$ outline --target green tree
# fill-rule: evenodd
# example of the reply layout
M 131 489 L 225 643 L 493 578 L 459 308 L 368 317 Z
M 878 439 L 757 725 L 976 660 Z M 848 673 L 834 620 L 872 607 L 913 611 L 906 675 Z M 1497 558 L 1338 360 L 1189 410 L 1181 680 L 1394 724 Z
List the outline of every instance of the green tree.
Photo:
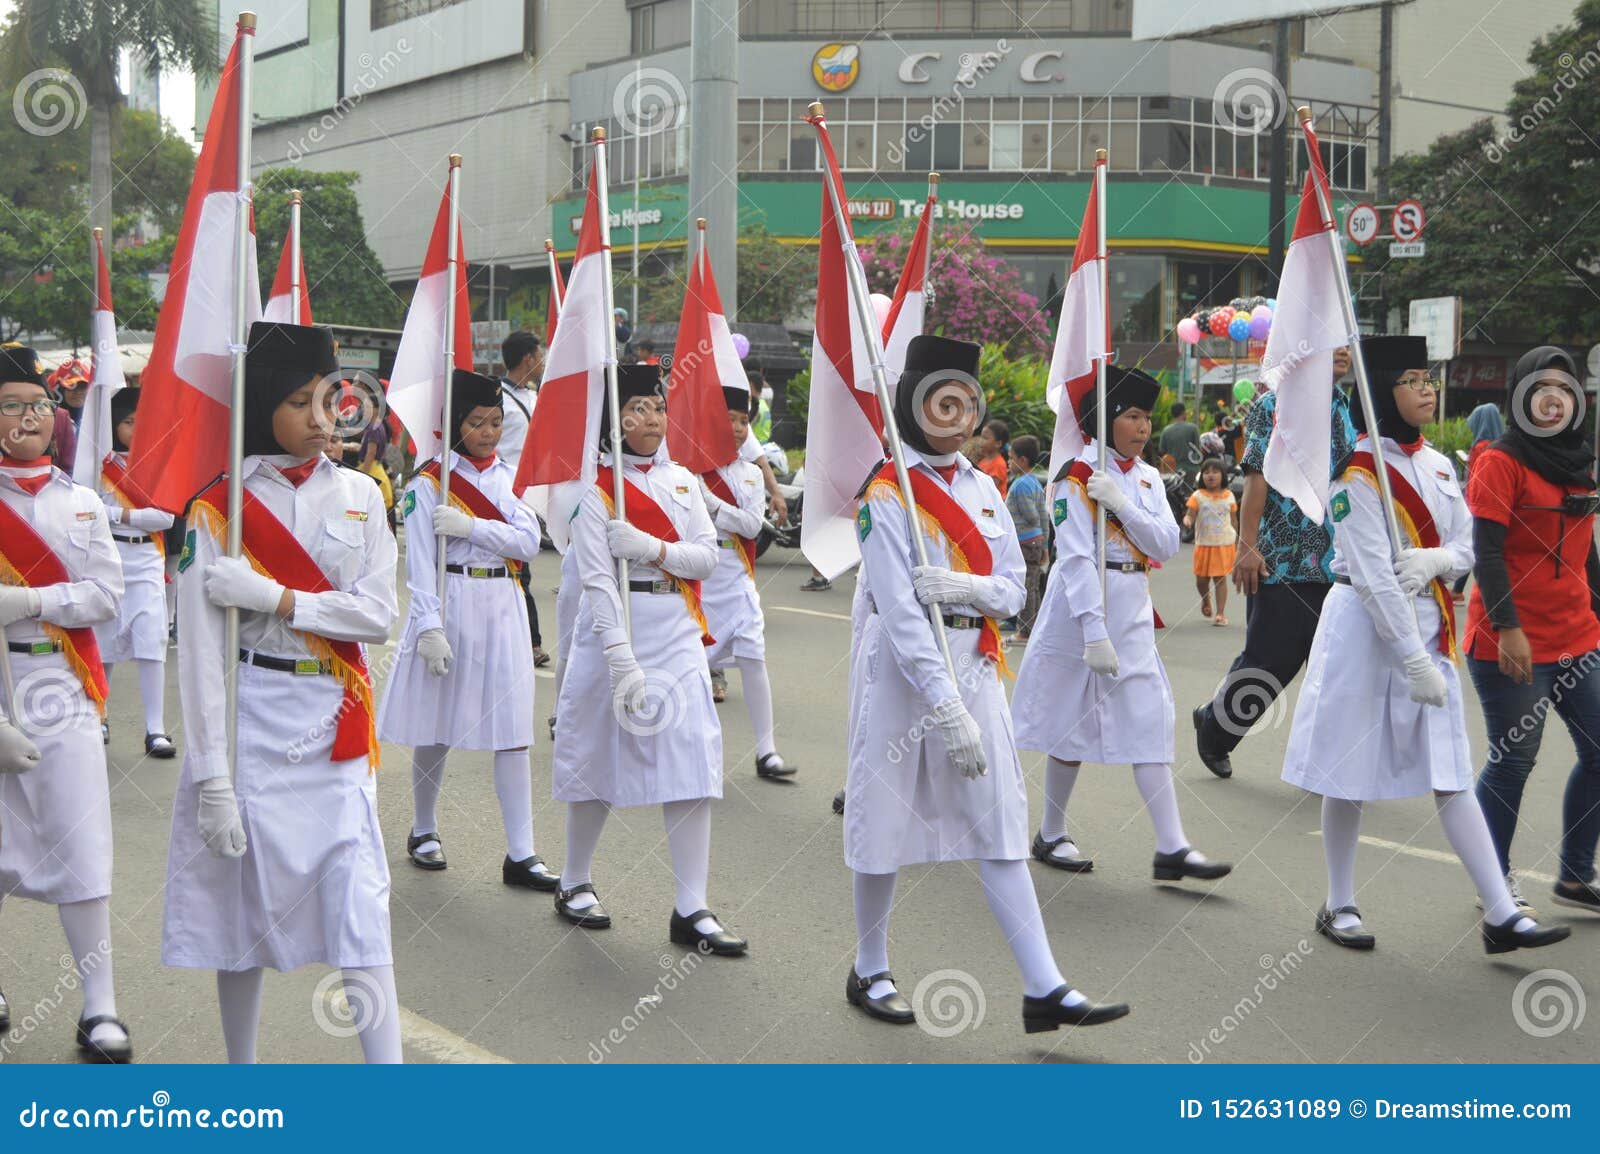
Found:
M 0 195 L 0 217 L 8 222 L 0 232 L 0 324 L 0 340 L 35 339 L 42 334 L 53 334 L 80 347 L 88 345 L 91 314 L 94 305 L 95 275 L 90 256 L 78 241 L 84 228 L 75 205 L 57 211 L 21 206 Z M 153 327 L 155 313 L 141 265 L 124 261 L 111 256 L 113 298 L 122 327 Z

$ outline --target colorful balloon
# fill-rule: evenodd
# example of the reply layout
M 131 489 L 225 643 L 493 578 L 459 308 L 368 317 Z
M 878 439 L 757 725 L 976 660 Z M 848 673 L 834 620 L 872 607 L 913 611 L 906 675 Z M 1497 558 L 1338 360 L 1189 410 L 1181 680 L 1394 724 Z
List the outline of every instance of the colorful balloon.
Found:
M 736 332 L 732 334 L 732 343 L 738 357 L 742 360 L 748 356 L 751 346 L 748 338 L 744 334 Z
M 1252 313 L 1248 323 L 1248 334 L 1251 339 L 1260 340 L 1266 339 L 1270 332 L 1272 317 L 1270 311 L 1262 307 L 1257 313 Z
M 1238 341 L 1246 341 L 1250 335 L 1250 319 L 1244 314 L 1236 314 L 1229 324 L 1227 332 L 1231 340 Z
M 1185 343 L 1192 344 L 1197 343 L 1201 336 L 1200 328 L 1196 320 L 1192 317 L 1186 317 L 1178 322 L 1176 330 L 1178 338 Z
M 1215 336 L 1221 337 L 1227 334 L 1232 320 L 1232 308 L 1221 307 L 1212 311 L 1209 321 L 1210 332 Z
M 1242 403 L 1252 400 L 1257 392 L 1253 381 L 1242 379 L 1234 383 L 1233 394 L 1235 401 Z

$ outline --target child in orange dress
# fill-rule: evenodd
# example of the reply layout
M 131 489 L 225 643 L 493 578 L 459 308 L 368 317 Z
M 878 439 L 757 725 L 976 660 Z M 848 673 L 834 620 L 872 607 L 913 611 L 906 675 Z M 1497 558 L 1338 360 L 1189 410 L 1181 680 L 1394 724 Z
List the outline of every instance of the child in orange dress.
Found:
M 1235 496 L 1225 487 L 1223 467 L 1219 459 L 1212 457 L 1202 462 L 1200 470 L 1200 488 L 1189 497 L 1183 525 L 1194 530 L 1195 544 L 1193 566 L 1203 616 L 1211 617 L 1213 591 L 1216 599 L 1215 626 L 1226 626 L 1225 606 L 1227 593 L 1227 578 L 1234 566 L 1237 535 L 1237 510 Z

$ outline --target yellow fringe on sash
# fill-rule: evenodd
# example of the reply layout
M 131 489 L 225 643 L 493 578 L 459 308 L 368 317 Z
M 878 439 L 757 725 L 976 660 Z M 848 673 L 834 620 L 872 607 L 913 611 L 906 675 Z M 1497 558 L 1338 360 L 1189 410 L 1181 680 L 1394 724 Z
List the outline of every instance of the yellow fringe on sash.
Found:
M 451 506 L 470 516 L 477 516 L 456 493 L 452 492 L 449 499 Z M 520 575 L 523 562 L 512 558 L 506 557 L 502 559 L 510 571 L 515 575 Z M 424 472 L 420 475 L 426 476 L 434 484 L 436 491 L 441 491 L 441 484 L 438 478 Z
M 1108 516 L 1107 527 L 1109 533 L 1122 541 L 1141 563 L 1151 564 L 1148 557 L 1131 539 L 1117 522 Z M 1097 516 L 1097 503 L 1087 492 L 1086 483 L 1070 475 L 1067 479 L 1069 483 L 1077 488 L 1093 516 Z
M 122 508 L 127 511 L 138 507 L 112 482 L 106 478 L 105 484 Z M 147 533 L 156 547 L 159 554 L 164 558 L 167 554 L 164 533 L 157 531 Z
M 64 628 L 47 622 L 41 622 L 44 631 L 51 640 L 61 646 L 61 650 L 86 696 L 94 705 L 102 719 L 106 714 L 106 699 L 96 686 L 90 668 Z M 0 584 L 22 587 L 29 587 L 20 573 L 4 556 L 0 554 Z M 20 719 L 14 720 L 20 728 Z M 11 709 L 11 703 L 7 703 L 7 709 Z
M 1454 628 L 1449 628 L 1452 618 L 1451 592 L 1441 579 L 1435 579 L 1430 584 L 1430 593 L 1441 615 L 1441 621 L 1448 633 L 1447 654 L 1451 661 L 1459 664 L 1461 659 Z M 1404 506 L 1396 499 L 1392 503 L 1407 539 L 1413 548 L 1422 548 L 1418 529 Z M 1350 465 L 1347 472 L 1363 479 L 1382 497 L 1376 476 L 1372 471 L 1360 466 Z

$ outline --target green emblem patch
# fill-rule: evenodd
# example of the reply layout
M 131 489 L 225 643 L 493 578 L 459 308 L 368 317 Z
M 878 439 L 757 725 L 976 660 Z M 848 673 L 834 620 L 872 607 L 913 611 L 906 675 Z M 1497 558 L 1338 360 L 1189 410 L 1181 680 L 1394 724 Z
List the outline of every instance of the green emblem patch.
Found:
M 856 521 L 859 539 L 864 540 L 870 534 L 872 523 L 870 509 L 867 503 L 863 501 L 859 506 Z
M 1349 514 L 1351 506 L 1347 492 L 1341 491 L 1333 497 L 1330 508 L 1332 520 L 1336 522 L 1343 520 Z
M 1053 506 L 1053 518 L 1054 524 L 1059 525 L 1066 519 L 1068 510 L 1067 502 L 1065 498 L 1055 499 Z
M 407 491 L 404 502 L 403 515 L 407 517 L 415 510 L 416 504 L 416 495 L 414 491 Z
M 178 569 L 180 573 L 186 571 L 193 562 L 195 550 L 196 534 L 195 529 L 189 529 L 186 534 L 178 562 Z

